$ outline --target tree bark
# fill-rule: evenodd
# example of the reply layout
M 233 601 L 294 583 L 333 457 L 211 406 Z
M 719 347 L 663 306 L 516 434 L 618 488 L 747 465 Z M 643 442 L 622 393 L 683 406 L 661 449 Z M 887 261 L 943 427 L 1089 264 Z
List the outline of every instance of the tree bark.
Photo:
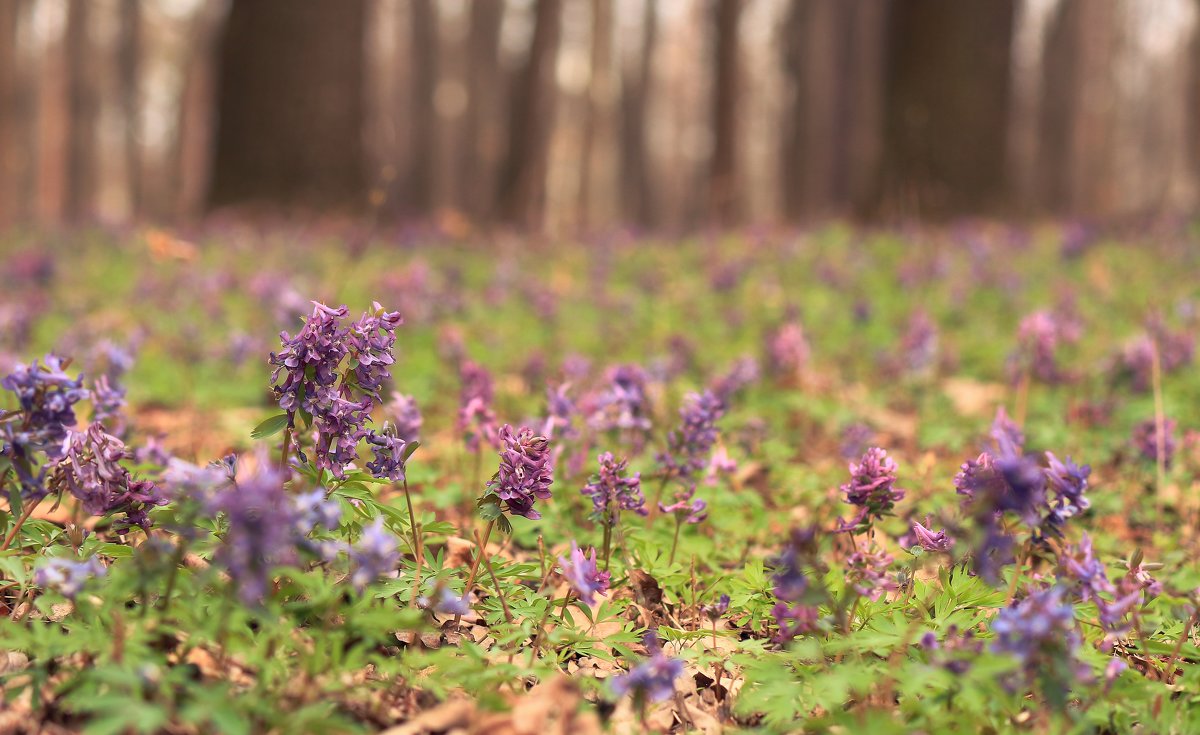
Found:
M 546 171 L 553 127 L 556 87 L 554 76 L 560 30 L 561 0 L 537 0 L 535 7 L 535 25 L 528 55 L 510 98 L 511 107 L 508 155 L 501 178 L 502 207 L 505 220 L 510 224 L 536 230 L 540 229 L 544 205 Z
M 503 94 L 506 81 L 500 58 L 500 35 L 506 4 L 490 0 L 472 0 L 467 54 L 470 60 L 467 78 L 468 94 L 464 155 L 460 164 L 465 184 L 465 209 L 477 223 L 489 224 L 495 216 L 495 186 L 502 155 L 504 124 L 502 112 Z
M 0 225 L 11 224 L 17 217 L 17 204 L 19 171 L 16 157 L 19 147 L 19 124 L 20 120 L 17 34 L 19 5 L 15 2 L 0 3 Z
M 218 76 L 218 125 L 213 180 L 209 195 L 209 206 L 257 204 L 360 209 L 367 203 L 363 145 L 364 105 L 363 57 L 365 6 L 363 0 L 307 0 L 301 4 L 285 0 L 234 0 L 220 41 L 220 70 Z
M 1014 0 L 979 0 L 967 4 L 956 0 L 906 0 L 892 5 L 888 33 L 883 182 L 877 213 L 939 217 L 999 210 L 1006 200 L 1006 136 L 1014 7 Z
M 715 45 L 713 74 L 714 84 L 712 99 L 712 129 L 714 142 L 709 183 L 710 217 L 714 223 L 726 226 L 735 224 L 740 216 L 740 189 L 737 148 L 738 144 L 738 94 L 740 83 L 739 39 L 741 0 L 717 0 L 713 15 Z
M 402 112 L 410 117 L 410 153 L 406 211 L 411 215 L 427 216 L 432 213 L 434 203 L 437 143 L 439 138 L 435 102 L 436 89 L 439 75 L 438 64 L 438 13 L 434 0 L 412 0 L 410 8 L 409 40 L 412 91 L 412 110 Z
M 69 220 L 77 222 L 90 218 L 94 213 L 96 184 L 95 145 L 96 124 L 98 113 L 94 58 L 95 52 L 90 30 L 91 3 L 87 0 L 71 0 L 68 7 L 66 38 L 68 89 L 68 141 L 65 214 Z
M 620 155 L 622 214 L 633 222 L 645 226 L 653 225 L 657 212 L 655 206 L 655 192 L 650 180 L 646 137 L 647 101 L 652 79 L 652 65 L 658 33 L 657 0 L 643 0 L 642 34 L 638 61 L 632 72 L 626 74 L 622 85 L 620 110 L 621 114 Z
M 139 216 L 141 208 L 141 97 L 140 92 L 141 16 L 139 0 L 121 0 L 119 8 L 119 34 L 117 55 L 119 95 L 124 129 L 123 151 L 129 212 L 130 216 L 135 219 Z
M 591 0 L 592 33 L 590 53 L 590 73 L 580 153 L 579 187 L 577 205 L 577 221 L 579 230 L 584 233 L 591 227 L 598 205 L 597 188 L 602 172 L 603 158 L 611 141 L 609 119 L 615 86 L 612 70 L 613 8 L 608 0 Z

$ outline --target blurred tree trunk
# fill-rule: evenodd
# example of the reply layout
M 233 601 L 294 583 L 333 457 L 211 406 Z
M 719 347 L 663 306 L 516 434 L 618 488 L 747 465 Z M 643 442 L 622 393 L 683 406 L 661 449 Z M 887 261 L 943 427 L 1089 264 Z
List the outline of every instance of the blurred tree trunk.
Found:
M 537 0 L 535 7 L 535 24 L 528 55 L 510 97 L 510 121 L 508 154 L 501 177 L 502 210 L 505 220 L 511 224 L 539 230 L 543 214 L 546 174 L 556 95 L 555 68 L 560 30 L 561 0 Z
M 140 0 L 121 0 L 119 8 L 119 36 L 117 44 L 118 84 L 124 131 L 123 150 L 129 211 L 131 218 L 137 218 L 140 213 L 141 191 L 141 165 L 140 144 L 141 132 L 140 58 L 142 45 Z
M 32 81 L 36 110 L 34 179 L 37 187 L 34 202 L 37 221 L 44 224 L 55 224 L 61 222 L 64 216 L 67 199 L 67 178 L 70 125 L 69 81 L 66 54 L 65 29 L 63 25 L 53 25 L 40 48 Z
M 885 151 L 877 213 L 894 215 L 946 216 L 996 210 L 1006 202 L 1005 154 L 1014 12 L 1014 0 L 977 0 L 968 4 L 957 0 L 907 0 L 892 4 L 888 26 L 884 128 Z
M 181 220 L 193 219 L 203 214 L 206 194 L 209 189 L 212 172 L 211 154 L 215 128 L 215 118 L 217 44 L 224 12 L 220 3 L 206 3 L 191 21 L 190 42 L 184 65 L 184 80 L 177 118 L 176 150 L 172 164 L 176 174 L 171 177 L 174 187 L 171 214 Z M 140 184 L 140 150 L 135 139 L 129 152 L 133 157 L 130 162 Z
M 220 42 L 220 70 L 218 76 L 218 117 L 215 161 L 209 206 L 258 203 L 327 207 L 361 208 L 367 202 L 363 152 L 364 100 L 363 54 L 365 9 L 363 0 L 308 0 L 300 4 L 284 0 L 234 0 Z
M 614 97 L 615 85 L 612 69 L 613 9 L 609 0 L 591 0 L 591 25 L 590 73 L 580 153 L 580 180 L 577 205 L 577 221 L 580 232 L 586 232 L 593 222 L 594 212 L 598 209 L 596 180 L 603 178 L 605 185 L 612 184 L 610 177 L 602 176 L 603 159 L 611 143 L 611 101 Z
M 0 225 L 12 223 L 18 216 L 19 171 L 16 158 L 19 147 L 20 99 L 19 89 L 17 32 L 19 17 L 19 6 L 17 2 L 0 2 Z
M 888 4 L 877 0 L 798 0 L 791 4 L 781 41 L 784 71 L 790 88 L 790 101 L 785 115 L 780 167 L 780 180 L 785 218 L 795 222 L 807 215 L 829 215 L 863 208 L 875 179 L 882 147 L 880 119 L 883 65 L 882 45 Z
M 739 39 L 741 0 L 717 0 L 713 15 L 715 48 L 713 58 L 712 130 L 714 142 L 709 181 L 710 217 L 713 222 L 723 225 L 735 224 L 740 216 L 740 190 L 737 149 L 738 145 L 738 92 L 740 84 Z
M 620 110 L 621 114 L 620 155 L 622 210 L 624 216 L 643 226 L 652 224 L 656 217 L 654 188 L 650 185 L 646 135 L 647 101 L 652 78 L 651 71 L 657 36 L 658 25 L 656 0 L 643 0 L 642 34 L 638 62 L 631 72 L 627 72 L 622 83 Z
M 66 34 L 66 44 L 69 110 L 67 124 L 69 132 L 67 160 L 65 216 L 70 220 L 78 222 L 91 217 L 94 213 L 96 186 L 95 150 L 98 109 L 96 90 L 94 48 L 90 28 L 91 0 L 71 0 L 68 6 Z
M 436 152 L 439 135 L 435 101 L 436 89 L 439 75 L 438 64 L 438 13 L 434 0 L 411 0 L 408 47 L 410 52 L 410 66 L 412 77 L 412 109 L 404 112 L 410 119 L 410 154 L 406 212 L 422 216 L 429 215 L 434 205 Z
M 465 189 L 466 210 L 476 222 L 489 223 L 495 215 L 495 187 L 503 146 L 502 96 L 506 81 L 500 57 L 500 35 L 506 4 L 492 0 L 472 0 L 468 45 L 469 65 L 467 81 L 468 97 L 464 153 L 460 163 Z

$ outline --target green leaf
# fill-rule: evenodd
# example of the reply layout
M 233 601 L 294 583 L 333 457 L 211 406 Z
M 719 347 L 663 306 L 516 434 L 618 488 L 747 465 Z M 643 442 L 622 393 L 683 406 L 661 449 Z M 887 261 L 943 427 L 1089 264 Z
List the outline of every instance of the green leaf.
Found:
M 407 462 L 408 460 L 415 452 L 420 445 L 419 441 L 414 441 L 407 444 L 403 453 L 402 461 Z
M 288 414 L 284 413 L 270 417 L 259 424 L 250 432 L 253 439 L 264 439 L 272 436 L 280 432 L 287 426 L 288 420 Z

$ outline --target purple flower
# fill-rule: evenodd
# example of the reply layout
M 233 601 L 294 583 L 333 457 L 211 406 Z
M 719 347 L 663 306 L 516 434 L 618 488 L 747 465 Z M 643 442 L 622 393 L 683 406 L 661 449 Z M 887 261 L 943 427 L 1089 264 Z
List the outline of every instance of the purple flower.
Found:
M 678 491 L 674 495 L 675 503 L 668 505 L 659 502 L 660 512 L 679 515 L 685 523 L 696 524 L 701 522 L 707 518 L 707 504 L 704 500 L 694 498 L 695 486 L 689 486 Z
M 595 594 L 603 594 L 609 589 L 610 579 L 610 573 L 598 571 L 595 548 L 589 549 L 590 555 L 585 555 L 575 542 L 571 543 L 570 559 L 562 557 L 558 559 L 565 577 L 581 601 L 590 606 L 595 605 Z
M 80 501 L 87 512 L 95 515 L 126 514 L 117 523 L 118 529 L 125 529 L 138 524 L 144 531 L 149 529 L 148 511 L 152 507 L 166 504 L 167 500 L 152 482 L 133 479 L 120 462 L 130 457 L 122 441 L 106 433 L 102 424 L 95 422 L 84 432 L 70 431 L 63 443 L 62 459 L 51 471 L 50 488 L 69 492 Z
M 891 556 L 881 550 L 874 552 L 855 551 L 847 561 L 847 580 L 857 593 L 872 600 L 876 600 L 887 591 L 896 589 L 896 584 L 887 574 L 893 560 Z
M 593 505 L 593 517 L 603 523 L 613 525 L 617 522 L 620 510 L 631 511 L 639 515 L 647 515 L 644 496 L 641 488 L 640 473 L 635 473 L 631 476 L 626 476 L 628 462 L 624 459 L 618 462 L 609 451 L 598 456 L 599 470 L 581 490 L 582 494 L 591 498 Z
M 1134 446 L 1143 458 L 1150 462 L 1156 462 L 1159 455 L 1159 443 L 1157 422 L 1154 418 L 1136 424 L 1132 433 L 1132 441 Z M 1177 446 L 1175 434 L 1177 424 L 1174 419 L 1167 418 L 1163 419 L 1163 437 L 1162 441 L 1164 466 L 1168 468 L 1171 466 Z
M 329 530 L 334 530 L 338 528 L 341 515 L 341 506 L 336 502 L 327 499 L 324 490 L 318 488 L 308 493 L 301 494 L 293 497 L 293 504 L 296 514 L 296 530 L 299 535 L 306 536 L 319 527 Z
M 868 424 L 857 422 L 846 426 L 841 430 L 840 456 L 844 459 L 849 460 L 861 456 L 868 448 L 875 435 L 874 431 Z
M 912 527 L 912 532 L 916 539 L 917 544 L 926 552 L 948 552 L 954 544 L 954 540 L 948 537 L 945 529 L 935 532 L 918 522 L 914 521 Z M 926 522 L 929 522 L 927 517 Z
M 499 468 L 487 484 L 487 488 L 502 501 L 508 512 L 531 519 L 538 519 L 542 516 L 532 508 L 537 499 L 545 500 L 551 497 L 550 486 L 553 482 L 553 469 L 550 462 L 549 442 L 545 437 L 536 435 L 527 426 L 517 430 L 506 424 L 499 431 L 501 446 Z
M 728 611 L 731 600 L 728 594 L 722 594 L 716 603 L 702 606 L 701 613 L 714 622 L 724 616 Z
M 283 488 L 284 476 L 269 465 L 262 465 L 257 472 L 220 492 L 209 503 L 210 511 L 224 513 L 227 525 L 221 544 L 214 555 L 214 561 L 229 573 L 243 602 L 250 604 L 262 603 L 271 584 L 272 572 L 275 567 L 293 563 L 296 556 L 297 527 L 302 525 L 296 506 Z
M 1053 523 L 1061 525 L 1067 519 L 1085 510 L 1090 507 L 1090 501 L 1084 496 L 1088 488 L 1088 480 L 1091 470 L 1089 465 L 1077 466 L 1069 457 L 1064 461 L 1059 461 L 1053 453 L 1047 452 L 1046 455 L 1049 465 L 1045 472 L 1048 487 L 1056 496 L 1051 505 L 1051 514 Z
M 324 412 L 337 396 L 336 386 L 339 366 L 349 351 L 346 338 L 349 330 L 341 326 L 341 320 L 347 316 L 348 310 L 344 305 L 335 309 L 313 301 L 314 309 L 301 331 L 292 337 L 286 331 L 279 334 L 283 349 L 270 355 L 269 363 L 275 367 L 272 377 L 272 387 L 280 406 L 289 415 L 289 425 L 293 427 L 296 411 L 303 411 L 315 417 Z
M 1091 540 L 1088 534 L 1084 532 L 1078 545 L 1067 546 L 1059 557 L 1060 571 L 1059 579 L 1078 592 L 1080 600 L 1084 602 L 1095 600 L 1099 606 L 1104 603 L 1100 593 L 1112 594 L 1116 590 L 1108 579 L 1104 565 L 1095 557 Z
M 578 410 L 572 398 L 568 394 L 570 383 L 563 383 L 555 387 L 548 387 L 546 391 L 547 401 L 547 417 L 545 433 L 548 438 L 553 438 L 557 436 L 563 439 L 572 439 L 578 436 L 578 429 L 573 425 Z
M 395 435 L 394 429 L 385 422 L 382 432 L 371 431 L 366 438 L 374 454 L 374 459 L 366 464 L 366 468 L 376 478 L 388 480 L 395 483 L 405 482 L 406 476 L 406 463 L 408 456 L 408 443 L 404 440 Z
M 423 424 L 423 419 L 415 399 L 411 396 L 393 391 L 391 399 L 384 411 L 385 415 L 390 419 L 395 429 L 396 437 L 408 443 L 417 442 L 420 438 L 420 431 Z
M 629 430 L 641 435 L 650 429 L 646 392 L 647 376 L 644 370 L 636 365 L 621 365 L 612 369 L 609 374 L 609 386 L 599 397 L 588 422 L 599 431 L 622 430 Z
M 877 447 L 868 449 L 859 462 L 848 464 L 851 477 L 849 482 L 841 486 L 841 491 L 846 495 L 845 502 L 860 508 L 858 516 L 843 526 L 847 529 L 869 524 L 872 518 L 880 518 L 890 515 L 895 503 L 903 498 L 905 494 L 903 490 L 895 487 L 897 466 L 894 460 L 887 456 L 886 451 Z
M 992 644 L 992 651 L 1013 655 L 1019 662 L 1026 681 L 1037 680 L 1045 696 L 1057 707 L 1062 706 L 1074 681 L 1086 675 L 1086 669 L 1075 657 L 1081 639 L 1076 629 L 1073 610 L 1070 604 L 1063 601 L 1063 589 L 1058 586 L 1034 593 L 1024 599 L 1000 611 L 990 625 L 995 638 Z
M 801 325 L 793 321 L 782 325 L 768 336 L 766 348 L 768 369 L 772 375 L 787 379 L 795 379 L 806 368 L 810 355 L 810 348 Z
M 378 302 L 373 302 L 370 312 L 364 314 L 349 330 L 348 345 L 355 364 L 352 370 L 358 389 L 377 399 L 385 381 L 390 378 L 389 368 L 394 362 L 393 349 L 396 338 L 395 329 L 404 322 L 399 312 L 386 312 Z
M 1003 406 L 999 406 L 991 427 L 990 434 L 994 442 L 996 454 L 1015 453 L 1022 449 L 1025 442 L 1025 437 L 1020 427 L 1008 417 L 1007 413 Z
M 923 373 L 935 366 L 938 350 L 938 334 L 937 327 L 924 310 L 918 309 L 910 316 L 907 328 L 900 342 L 900 351 L 902 364 L 910 373 Z
M 51 558 L 35 572 L 35 583 L 40 587 L 54 589 L 69 599 L 74 599 L 82 589 L 84 584 L 90 579 L 104 576 L 107 570 L 95 556 L 83 561 L 75 561 L 64 558 Z
M 35 361 L 28 365 L 17 365 L 13 372 L 0 381 L 0 385 L 16 395 L 20 408 L 20 415 L 10 415 L 0 426 L 0 438 L 3 444 L 3 453 L 11 459 L 24 497 L 32 501 L 40 500 L 46 493 L 43 470 L 34 460 L 35 453 L 44 453 L 51 461 L 62 457 L 62 444 L 69 431 L 77 423 L 73 405 L 89 396 L 84 388 L 82 375 L 73 379 L 64 372 L 64 362 L 55 355 L 46 355 L 42 366 Z
M 490 407 L 481 398 L 475 397 L 460 408 L 458 420 L 458 428 L 463 438 L 467 451 L 474 453 L 480 451 L 484 443 L 493 447 L 497 446 L 498 436 L 496 426 L 496 418 Z
M 364 528 L 358 543 L 351 546 L 348 552 L 352 568 L 350 580 L 355 589 L 361 592 L 366 586 L 382 575 L 395 571 L 400 555 L 395 537 L 384 529 L 382 518 L 376 518 L 374 523 Z
M 784 602 L 779 602 L 771 609 L 771 615 L 775 620 L 778 630 L 773 639 L 779 643 L 785 643 L 800 635 L 816 631 L 819 626 L 820 617 L 818 607 L 812 605 L 800 604 L 790 605 Z
M 810 586 L 805 570 L 805 565 L 811 562 L 816 552 L 816 532 L 812 529 L 793 529 L 787 544 L 779 556 L 772 561 L 774 572 L 772 579 L 774 596 L 785 602 L 798 602 L 805 594 Z
M 706 467 L 713 446 L 717 441 L 718 433 L 715 423 L 724 415 L 726 407 L 710 390 L 699 394 L 691 392 L 685 396 L 684 405 L 680 410 L 681 426 L 669 433 L 667 451 L 660 453 L 657 458 L 664 471 L 671 476 L 689 480 Z
M 338 479 L 344 478 L 346 467 L 357 458 L 357 444 L 367 433 L 365 426 L 393 361 L 394 330 L 401 322 L 399 313 L 385 312 L 377 304 L 348 329 L 341 324 L 348 312 L 344 305 L 336 309 L 314 302 L 314 311 L 295 338 L 281 332 L 282 350 L 271 355 L 273 390 L 294 429 L 296 412 L 311 417 L 317 435 L 315 442 L 315 466 L 329 471 Z M 342 363 L 348 357 L 349 369 L 339 382 Z
M 738 394 L 760 379 L 760 370 L 758 362 L 754 357 L 746 355 L 737 359 L 726 373 L 717 378 L 713 383 L 711 389 L 714 394 L 722 403 L 727 404 Z
M 93 409 L 92 420 L 105 423 L 113 428 L 114 434 L 122 434 L 124 423 L 122 412 L 126 402 L 125 398 L 126 392 L 124 388 L 110 381 L 107 375 L 102 375 L 93 382 L 91 393 Z
M 465 615 L 471 612 L 470 604 L 466 596 L 459 596 L 447 587 L 442 587 L 436 592 L 437 599 L 433 606 L 434 611 L 446 615 Z M 418 605 L 423 608 L 428 608 L 431 600 L 423 597 L 418 599 Z
M 1063 335 L 1058 321 L 1050 311 L 1035 311 L 1025 317 L 1019 324 L 1017 338 L 1018 345 L 1014 360 L 1018 370 L 1026 372 L 1037 380 L 1048 383 L 1056 382 L 1062 377 L 1057 362 L 1057 350 Z
M 628 673 L 613 678 L 612 690 L 620 697 L 630 693 L 637 702 L 656 702 L 665 700 L 674 695 L 674 680 L 683 673 L 683 662 L 666 656 L 654 633 L 647 633 L 646 638 L 646 648 L 651 654 L 650 658 L 635 667 Z

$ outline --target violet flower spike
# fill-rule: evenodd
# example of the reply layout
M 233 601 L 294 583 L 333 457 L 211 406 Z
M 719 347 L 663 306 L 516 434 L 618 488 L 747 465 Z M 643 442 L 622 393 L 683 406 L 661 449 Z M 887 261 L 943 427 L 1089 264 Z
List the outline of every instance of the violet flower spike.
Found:
M 579 599 L 589 606 L 594 606 L 596 593 L 603 595 L 608 589 L 610 582 L 610 573 L 599 571 L 596 559 L 596 550 L 592 548 L 587 556 L 578 546 L 573 540 L 569 558 L 559 557 L 559 562 L 565 577 Z

